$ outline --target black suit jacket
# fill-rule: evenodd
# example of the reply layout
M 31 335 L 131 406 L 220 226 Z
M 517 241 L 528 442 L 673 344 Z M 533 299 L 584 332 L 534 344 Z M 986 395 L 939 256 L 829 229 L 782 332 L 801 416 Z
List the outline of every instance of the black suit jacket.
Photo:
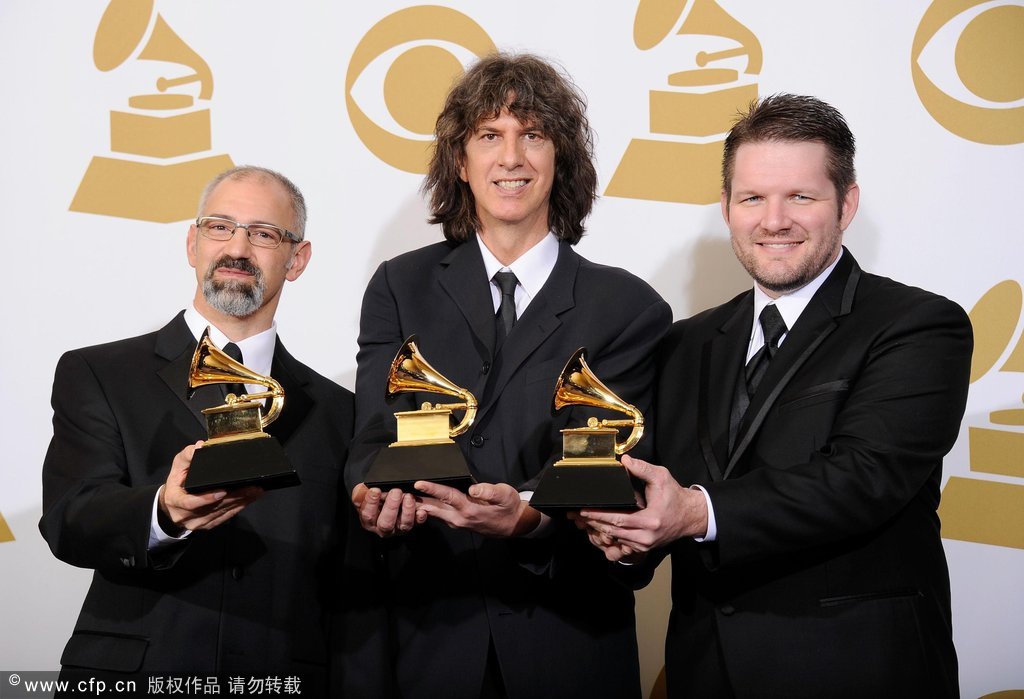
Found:
M 154 498 L 177 452 L 207 435 L 200 408 L 222 402 L 217 386 L 201 388 L 191 402 L 185 398 L 187 375 L 196 343 L 181 313 L 160 331 L 130 339 L 68 352 L 58 362 L 53 389 L 54 433 L 43 467 L 43 514 L 39 527 L 57 558 L 96 571 L 73 634 L 61 657 L 63 666 L 115 672 L 172 672 L 226 676 L 230 673 L 299 674 L 315 686 L 323 684 L 328 657 L 326 620 L 340 538 L 338 496 L 353 420 L 352 394 L 295 360 L 278 340 L 271 372 L 287 393 L 284 411 L 266 430 L 280 441 L 303 482 L 299 487 L 270 492 L 223 525 L 150 555 L 147 546 Z
M 478 397 L 479 411 L 470 431 L 456 438 L 478 480 L 520 486 L 537 478 L 543 468 L 561 456 L 560 428 L 585 425 L 586 410 L 571 409 L 552 418 L 551 403 L 556 378 L 573 351 L 586 345 L 594 372 L 624 399 L 649 412 L 654 371 L 653 350 L 670 323 L 670 308 L 648 285 L 627 272 L 590 263 L 563 243 L 551 275 L 497 352 L 495 348 L 495 313 L 478 243 L 473 239 L 459 246 L 441 242 L 383 263 L 367 287 L 362 309 L 357 378 L 357 434 L 346 473 L 349 488 L 362 481 L 375 452 L 394 440 L 395 411 L 415 409 L 423 400 L 445 401 L 432 394 L 406 394 L 390 406 L 383 399 L 389 365 L 404 338 L 416 332 L 420 351 L 437 370 Z M 511 697 L 637 697 L 639 686 L 632 592 L 610 580 L 602 557 L 568 521 L 558 520 L 546 536 L 533 540 L 487 539 L 431 521 L 405 536 L 383 542 L 385 603 L 390 608 L 389 641 L 395 678 L 403 697 L 478 697 L 491 638 Z
M 962 308 L 945 298 L 861 271 L 851 254 L 846 252 L 788 334 L 744 416 L 733 452 L 729 453 L 729 421 L 733 393 L 744 361 L 753 319 L 752 291 L 673 326 L 660 351 L 656 441 L 657 457 L 682 485 L 703 484 L 711 497 L 718 529 L 716 542 L 699 544 L 686 538 L 672 546 L 673 600 L 666 655 L 670 697 L 728 696 L 726 685 L 739 697 L 957 696 L 957 664 L 951 636 L 949 579 L 937 519 L 942 458 L 955 442 L 965 405 L 972 348 L 971 326 Z

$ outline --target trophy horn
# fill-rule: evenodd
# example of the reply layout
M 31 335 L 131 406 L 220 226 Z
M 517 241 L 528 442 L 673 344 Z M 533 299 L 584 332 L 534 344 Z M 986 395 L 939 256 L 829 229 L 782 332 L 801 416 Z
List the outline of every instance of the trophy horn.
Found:
M 465 411 L 463 418 L 456 426 L 450 429 L 449 437 L 454 437 L 466 431 L 472 424 L 476 416 L 478 404 L 476 399 L 471 392 L 453 383 L 429 364 L 420 353 L 416 345 L 416 334 L 408 337 L 400 348 L 391 364 L 385 391 L 385 399 L 390 404 L 399 393 L 422 392 L 441 394 L 460 398 L 463 402 L 448 404 L 438 404 L 433 407 Z
M 209 385 L 230 383 L 253 384 L 265 386 L 270 390 L 263 393 L 243 395 L 240 400 L 252 401 L 272 398 L 271 406 L 266 415 L 261 416 L 261 428 L 265 428 L 277 418 L 283 407 L 285 394 L 282 385 L 271 377 L 262 375 L 253 371 L 227 354 L 212 343 L 209 336 L 209 328 L 207 328 L 199 342 L 193 356 L 189 373 L 187 395 L 190 399 L 197 388 Z
M 616 439 L 615 453 L 622 456 L 642 438 L 644 430 L 644 419 L 642 413 L 634 406 L 624 401 L 606 386 L 593 372 L 585 361 L 586 349 L 581 347 L 570 358 L 557 379 L 552 402 L 553 411 L 557 411 L 569 406 L 582 405 L 611 410 L 630 415 L 630 419 L 622 420 L 600 420 L 601 427 L 631 427 L 632 431 L 626 440 L 620 444 Z

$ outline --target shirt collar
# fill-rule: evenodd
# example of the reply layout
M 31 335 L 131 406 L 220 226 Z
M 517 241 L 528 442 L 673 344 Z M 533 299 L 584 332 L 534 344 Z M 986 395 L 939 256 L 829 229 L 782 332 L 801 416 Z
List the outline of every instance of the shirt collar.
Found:
M 496 272 L 504 270 L 512 271 L 516 276 L 524 297 L 521 301 L 517 288 L 517 310 L 519 316 L 532 298 L 538 294 L 550 275 L 557 261 L 559 250 L 559 240 L 549 231 L 546 236 L 506 267 L 495 257 L 479 237 L 476 238 L 481 252 L 488 280 L 491 280 Z M 493 299 L 496 305 L 500 302 L 500 295 L 495 285 L 491 284 Z
M 842 247 L 840 253 L 834 261 L 807 284 L 798 289 L 783 295 L 776 299 L 772 299 L 755 283 L 754 288 L 754 314 L 748 358 L 764 343 L 763 332 L 759 320 L 760 312 L 769 304 L 774 303 L 785 321 L 787 329 L 793 328 L 805 308 L 818 290 L 829 276 L 843 255 Z M 788 334 L 788 329 L 780 341 L 780 345 Z
M 276 341 L 276 320 L 271 327 L 257 334 L 235 342 L 242 353 L 243 363 L 248 369 L 265 376 L 270 375 Z M 208 326 L 210 330 L 210 337 L 215 346 L 221 349 L 230 341 L 225 334 L 212 323 L 200 314 L 193 305 L 185 309 L 184 318 L 192 334 L 198 340 Z

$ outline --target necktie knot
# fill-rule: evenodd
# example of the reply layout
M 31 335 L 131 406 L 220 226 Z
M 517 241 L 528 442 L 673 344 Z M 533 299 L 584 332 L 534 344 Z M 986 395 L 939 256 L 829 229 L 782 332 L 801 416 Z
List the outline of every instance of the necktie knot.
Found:
M 242 364 L 243 362 L 243 357 L 240 349 L 234 342 L 229 342 L 224 345 L 223 350 L 228 356 Z
M 495 273 L 493 280 L 501 292 L 500 304 L 496 316 L 496 330 L 499 342 L 503 340 L 510 332 L 516 321 L 515 290 L 518 284 L 518 280 L 514 273 L 510 271 L 506 272 L 500 271 Z

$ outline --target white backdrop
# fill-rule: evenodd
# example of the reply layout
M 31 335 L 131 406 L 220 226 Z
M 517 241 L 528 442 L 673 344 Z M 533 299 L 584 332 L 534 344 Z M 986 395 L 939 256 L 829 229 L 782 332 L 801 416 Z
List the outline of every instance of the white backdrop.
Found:
M 653 283 L 681 319 L 725 299 L 749 284 L 730 249 L 717 204 L 705 204 L 718 176 L 695 155 L 727 128 L 650 127 L 649 92 L 660 91 L 709 109 L 734 94 L 784 91 L 817 95 L 843 111 L 858 139 L 862 207 L 845 240 L 864 268 L 945 294 L 970 310 L 986 299 L 973 316 L 984 356 L 979 360 L 961 438 L 946 463 L 945 476 L 957 478 L 956 498 L 947 484 L 942 512 L 953 587 L 955 633 L 965 697 L 1024 687 L 1024 419 L 1024 366 L 1020 290 L 1024 275 L 1018 208 L 1024 173 L 1024 4 L 1010 0 L 920 0 L 823 3 L 807 0 L 695 0 L 624 0 L 609 2 L 521 0 L 514 5 L 444 0 L 444 9 L 403 2 L 279 2 L 275 0 L 158 0 L 150 13 L 141 1 L 142 24 L 101 22 L 109 1 L 0 0 L 0 135 L 3 241 L 13 273 L 3 277 L 2 434 L 6 453 L 0 478 L 0 670 L 56 669 L 91 575 L 52 559 L 35 526 L 40 512 L 40 468 L 50 434 L 49 389 L 56 360 L 64 350 L 156 330 L 191 299 L 195 281 L 183 251 L 190 209 L 167 216 L 132 214 L 128 201 L 140 201 L 136 177 L 101 177 L 101 197 L 70 208 L 94 156 L 160 174 L 216 155 L 281 170 L 307 195 L 313 260 L 304 277 L 287 289 L 278 315 L 279 331 L 294 355 L 351 389 L 361 293 L 378 261 L 440 238 L 427 224 L 415 165 L 416 129 L 447 76 L 430 73 L 455 59 L 466 62 L 484 45 L 535 52 L 560 62 L 588 96 L 603 192 L 633 139 L 646 139 L 670 167 L 659 171 L 657 159 L 627 183 L 627 196 L 605 196 L 597 203 L 579 252 L 595 261 L 623 266 Z M 111 123 L 111 112 L 134 113 L 140 122 L 206 110 L 210 111 L 210 144 L 188 147 L 188 137 L 140 136 L 134 153 L 111 152 L 111 140 L 127 133 Z M 640 599 L 645 684 L 658 673 L 668 596 L 665 570 Z M 668 87 L 669 74 L 698 69 L 697 52 L 732 48 L 744 42 L 748 55 L 711 62 L 739 73 L 704 87 Z M 128 98 L 157 93 L 156 79 L 190 74 L 187 66 L 209 69 L 207 83 L 172 86 L 166 92 L 196 96 L 194 105 L 170 112 Z M 657 34 L 650 50 L 634 41 L 634 20 L 640 30 Z M 159 201 L 172 201 L 179 185 L 170 181 L 153 192 Z M 182 45 L 157 31 L 158 13 Z M 164 140 L 179 144 L 176 154 L 157 153 Z M 712 12 L 719 7 L 736 19 L 736 26 Z M 369 122 L 392 134 L 369 136 Z M 171 63 L 141 60 L 148 50 Z M 972 443 L 967 429 L 989 429 Z M 678 195 L 658 193 L 677 180 Z

